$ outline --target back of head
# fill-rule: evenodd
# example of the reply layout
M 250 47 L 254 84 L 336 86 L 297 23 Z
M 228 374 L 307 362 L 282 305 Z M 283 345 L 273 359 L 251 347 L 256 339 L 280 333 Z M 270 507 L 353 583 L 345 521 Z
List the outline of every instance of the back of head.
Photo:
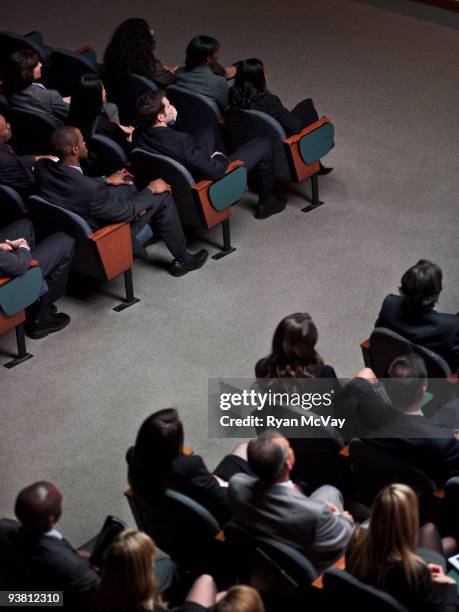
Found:
M 43 533 L 49 530 L 59 519 L 61 515 L 62 507 L 61 509 L 62 496 L 58 489 L 52 483 L 44 481 L 39 481 L 25 488 L 18 494 L 15 505 L 15 515 L 24 527 L 28 530 L 39 533 Z
M 154 413 L 144 421 L 137 435 L 131 466 L 131 484 L 135 492 L 145 497 L 153 496 L 164 491 L 167 487 L 173 462 L 183 451 L 183 425 L 176 410 L 172 408 L 167 408 Z
M 147 129 L 152 127 L 156 124 L 159 114 L 164 112 L 165 109 L 163 101 L 166 94 L 164 90 L 157 90 L 144 94 L 138 98 L 136 105 L 138 124 L 140 128 Z
M 104 54 L 103 62 L 110 81 L 119 78 L 123 78 L 133 73 L 138 73 L 142 75 L 147 75 L 151 72 L 154 60 L 155 39 L 146 20 L 141 18 L 129 18 L 121 23 L 116 29 Z
M 6 73 L 5 84 L 6 90 L 10 93 L 16 93 L 21 91 L 31 85 L 34 81 L 33 71 L 39 62 L 38 54 L 30 50 L 21 50 L 11 55 L 8 60 L 6 67 Z
M 427 380 L 427 372 L 423 358 L 416 354 L 413 353 L 395 358 L 390 365 L 388 371 L 389 379 L 385 379 L 385 387 L 392 402 L 392 406 L 398 410 L 403 411 L 422 399 L 424 390 Z
M 285 440 L 284 436 L 276 431 L 265 431 L 257 438 L 250 441 L 247 449 L 248 461 L 250 467 L 259 480 L 260 484 L 267 486 L 271 485 L 278 481 L 286 475 L 288 469 L 286 463 L 289 453 L 289 448 L 287 443 L 285 446 L 278 443 L 281 439 Z
M 229 588 L 226 592 L 225 596 L 218 602 L 214 609 L 214 612 L 265 612 L 264 604 L 258 591 L 252 587 L 244 585 L 238 585 Z
M 213 55 L 218 52 L 220 46 L 219 42 L 215 39 L 205 35 L 198 35 L 191 40 L 186 49 L 185 70 L 190 71 L 199 66 L 206 64 L 208 57 Z
M 51 135 L 50 142 L 51 149 L 61 160 L 65 160 L 70 154 L 72 148 L 78 146 L 79 140 L 79 133 L 77 128 L 72 126 L 63 126 L 55 129 Z
M 418 313 L 427 311 L 434 307 L 437 301 L 442 288 L 442 271 L 437 265 L 427 260 L 419 260 L 416 264 L 406 271 L 402 277 L 399 290 L 404 299 L 405 305 L 409 312 Z
M 418 503 L 416 495 L 412 489 L 406 485 L 400 484 L 393 484 L 380 491 L 372 505 L 369 528 L 355 534 L 350 544 L 349 571 L 361 580 L 369 582 L 380 588 L 384 588 L 387 572 L 396 564 L 401 564 L 406 577 L 410 584 L 414 586 L 420 574 L 422 561 L 416 555 L 419 533 L 419 520 Z
M 256 376 L 262 378 L 302 378 L 311 376 L 308 370 L 308 366 L 323 363 L 315 348 L 318 338 L 318 331 L 309 313 L 296 313 L 286 317 L 278 324 L 273 337 L 271 354 L 261 362 L 260 366 L 256 370 Z
M 235 64 L 237 70 L 234 85 L 230 91 L 230 102 L 233 106 L 250 109 L 253 105 L 254 101 L 264 95 L 267 91 L 265 73 L 263 64 L 259 59 L 253 58 L 240 61 Z
M 147 534 L 132 529 L 128 529 L 120 533 L 106 551 L 101 579 L 95 597 L 95 609 L 99 612 L 138 612 L 144 602 L 152 598 L 155 602 L 159 601 L 157 586 L 154 579 L 154 561 L 156 550 L 154 543 Z
M 75 92 L 72 94 L 68 119 L 67 121 L 69 125 L 79 128 L 85 138 L 90 138 L 94 130 L 97 118 L 103 109 L 103 84 L 100 78 L 95 74 L 85 74 L 81 77 L 79 85 Z

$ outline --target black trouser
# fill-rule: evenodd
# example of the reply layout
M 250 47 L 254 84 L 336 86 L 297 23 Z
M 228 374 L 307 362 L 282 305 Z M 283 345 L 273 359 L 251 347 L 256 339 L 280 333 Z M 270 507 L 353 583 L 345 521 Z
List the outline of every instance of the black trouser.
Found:
M 147 212 L 135 218 L 131 223 L 131 228 L 134 254 L 139 255 L 146 253 L 135 236 L 149 223 L 162 239 L 173 256 L 179 259 L 186 252 L 186 239 L 183 230 L 174 199 L 170 193 L 154 194 L 150 193 L 149 199 L 142 197 L 141 207 Z M 134 186 L 116 186 L 117 194 L 119 197 L 119 190 L 127 190 L 129 194 L 134 196 L 138 192 Z
M 256 190 L 261 200 L 270 198 L 274 184 L 273 167 L 273 157 L 271 140 L 263 137 L 256 137 L 243 145 L 228 157 L 229 161 L 242 160 L 248 172 L 252 171 L 256 182 Z M 210 128 L 201 131 L 196 138 L 200 145 L 207 150 L 210 156 L 216 149 L 216 137 L 215 130 Z
M 312 99 L 309 98 L 302 101 L 295 106 L 291 111 L 291 112 L 301 123 L 303 127 L 305 127 L 314 123 L 319 120 L 318 114 L 314 106 Z
M 34 227 L 31 221 L 27 219 L 21 219 L 0 230 L 0 243 L 8 239 L 13 240 L 24 238 L 30 244 L 32 257 L 38 261 L 48 288 L 39 301 L 39 313 L 37 317 L 46 311 L 50 305 L 65 293 L 69 269 L 74 253 L 74 239 L 63 232 L 56 232 L 45 239 L 35 247 Z

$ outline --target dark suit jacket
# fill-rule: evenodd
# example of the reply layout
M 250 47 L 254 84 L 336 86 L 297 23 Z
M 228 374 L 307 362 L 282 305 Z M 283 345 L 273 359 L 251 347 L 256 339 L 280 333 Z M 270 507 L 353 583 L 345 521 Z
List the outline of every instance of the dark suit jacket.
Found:
M 207 149 L 199 144 L 199 136 L 195 136 L 167 127 L 153 127 L 145 130 L 138 128 L 133 133 L 133 143 L 135 147 L 158 154 L 170 157 L 186 167 L 196 180 L 204 178 L 213 180 L 221 178 L 225 174 L 228 164 L 228 158 L 222 154 L 211 158 Z
M 391 294 L 385 298 L 375 326 L 379 327 L 386 327 L 403 336 L 412 342 L 428 348 L 443 357 L 448 363 L 453 371 L 459 370 L 459 315 L 439 313 L 432 309 L 426 312 L 413 315 L 406 311 L 404 299 L 399 296 Z
M 42 534 L 34 535 L 19 527 L 17 531 L 9 534 L 11 555 L 8 576 L 13 582 L 9 588 L 18 588 L 32 590 L 63 590 L 65 609 L 84 612 L 87 608 L 97 583 L 98 578 L 96 572 L 92 570 L 87 560 L 81 557 L 66 540 Z
M 34 111 L 44 114 L 49 119 L 55 121 L 58 125 L 62 125 L 68 115 L 69 109 L 69 104 L 65 102 L 57 90 L 49 89 L 45 88 L 37 83 L 33 83 L 22 91 L 11 94 L 6 94 L 10 106 L 14 109 L 19 109 L 27 111 Z
M 298 133 L 304 127 L 298 118 L 283 106 L 279 98 L 271 93 L 267 93 L 255 100 L 252 106 L 252 109 L 261 111 L 275 118 L 282 126 L 286 132 L 287 136 Z
M 372 433 L 372 437 L 363 439 L 364 443 L 374 447 L 385 453 L 388 453 L 403 460 L 410 465 L 422 471 L 435 481 L 441 488 L 450 477 L 459 476 L 459 443 L 449 429 L 432 424 L 425 416 L 397 414 L 394 419 Z
M 202 505 L 214 516 L 222 527 L 231 517 L 227 496 L 227 488 L 220 486 L 214 476 L 207 468 L 202 458 L 198 455 L 180 456 L 174 460 L 168 486 L 172 489 L 190 497 Z M 126 458 L 128 463 L 128 480 L 135 490 L 132 467 L 134 446 L 128 450 Z M 143 496 L 148 497 L 148 481 L 140 492 Z
M 62 163 L 44 159 L 38 161 L 35 167 L 37 194 L 56 204 L 74 212 L 84 217 L 92 228 L 97 229 L 111 223 L 126 221 L 132 221 L 141 211 L 150 206 L 153 196 L 147 188 L 137 193 L 134 187 L 124 186 L 109 186 L 102 179 L 85 176 L 78 170 Z
M 0 183 L 12 187 L 24 195 L 28 195 L 34 186 L 33 167 L 35 163 L 35 156 L 31 155 L 17 156 L 15 154 L 8 145 L 0 145 Z

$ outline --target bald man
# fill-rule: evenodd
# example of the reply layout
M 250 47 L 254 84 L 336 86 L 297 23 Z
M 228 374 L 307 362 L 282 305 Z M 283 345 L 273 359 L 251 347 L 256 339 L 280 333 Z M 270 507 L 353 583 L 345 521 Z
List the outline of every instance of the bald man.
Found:
M 37 482 L 27 487 L 20 492 L 16 500 L 15 513 L 22 526 L 13 536 L 14 573 L 17 581 L 15 588 L 34 590 L 62 590 L 64 594 L 64 609 L 82 612 L 88 609 L 92 595 L 98 581 L 98 575 L 90 566 L 88 560 L 79 555 L 67 541 L 56 527 L 62 512 L 62 493 L 50 482 Z

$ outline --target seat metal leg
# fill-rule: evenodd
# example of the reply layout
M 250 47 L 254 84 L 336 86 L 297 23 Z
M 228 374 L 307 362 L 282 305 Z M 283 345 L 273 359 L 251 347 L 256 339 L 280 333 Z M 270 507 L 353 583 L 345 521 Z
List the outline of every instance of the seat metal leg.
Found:
M 33 354 L 27 353 L 26 346 L 25 337 L 23 324 L 22 323 L 15 327 L 18 354 L 16 358 L 11 361 L 4 364 L 4 368 L 5 367 L 9 369 L 16 366 L 33 357 Z
M 116 311 L 117 313 L 127 308 L 140 301 L 139 299 L 134 296 L 133 282 L 132 275 L 132 270 L 131 268 L 124 272 L 125 287 L 126 293 L 126 299 L 122 303 L 112 309 Z
M 320 201 L 319 196 L 318 174 L 315 174 L 310 177 L 311 179 L 311 185 L 312 193 L 311 202 L 309 205 L 302 209 L 301 208 L 302 212 L 308 212 L 318 207 L 323 204 L 323 201 Z
M 219 252 L 212 256 L 213 259 L 218 260 L 228 255 L 237 249 L 231 246 L 230 227 L 229 219 L 227 219 L 222 222 L 223 248 Z

